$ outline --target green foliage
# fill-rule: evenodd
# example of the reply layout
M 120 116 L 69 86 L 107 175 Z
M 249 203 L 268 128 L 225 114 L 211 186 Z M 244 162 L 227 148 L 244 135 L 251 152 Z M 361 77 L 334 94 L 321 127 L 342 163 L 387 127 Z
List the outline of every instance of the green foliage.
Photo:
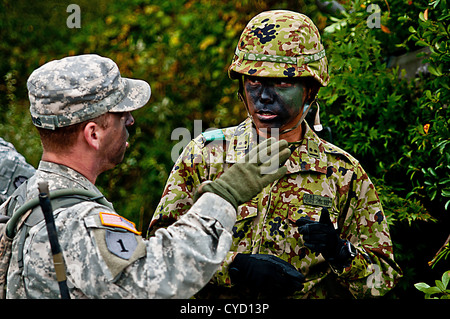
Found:
M 352 153 L 360 160 L 376 186 L 388 220 L 394 241 L 396 259 L 404 269 L 404 279 L 399 286 L 404 289 L 413 284 L 421 269 L 409 267 L 413 263 L 427 265 L 426 256 L 431 256 L 440 243 L 432 241 L 433 236 L 419 229 L 433 229 L 444 237 L 449 216 L 444 213 L 449 208 L 449 202 L 450 116 L 448 107 L 449 95 L 449 57 L 448 53 L 449 17 L 445 1 L 437 1 L 430 4 L 416 2 L 406 5 L 404 1 L 392 0 L 389 4 L 379 1 L 355 1 L 346 5 L 347 12 L 337 18 L 331 17 L 332 23 L 325 28 L 323 37 L 325 42 L 331 75 L 330 85 L 319 92 L 323 113 L 323 121 L 332 128 L 334 143 Z M 430 54 L 424 57 L 430 72 L 412 78 L 397 68 L 388 67 L 390 56 L 411 52 L 424 47 L 429 48 Z M 381 7 L 381 28 L 369 28 L 367 23 L 370 13 L 365 10 L 371 2 Z M 435 222 L 435 228 L 423 224 Z
M 431 286 L 423 282 L 417 283 L 414 285 L 417 289 L 425 294 L 424 298 L 427 299 L 450 299 L 450 289 L 448 289 L 447 290 L 450 279 L 450 270 L 445 272 L 442 276 L 441 280 L 435 280 L 435 282 L 436 286 Z M 436 295 L 438 293 L 439 297 L 432 295 Z
M 388 224 L 392 227 L 401 223 L 406 223 L 410 226 L 414 223 L 419 221 L 430 222 L 437 222 L 437 219 L 430 215 L 425 207 L 423 206 L 422 202 L 416 199 L 405 200 L 405 198 L 400 196 L 395 192 L 395 188 L 384 184 L 383 179 L 374 179 L 374 183 L 384 205 L 383 206 Z
M 38 134 L 32 127 L 27 108 L 26 80 L 33 70 L 47 61 L 69 55 L 95 53 L 109 57 L 117 63 L 123 76 L 146 79 L 152 86 L 152 96 L 148 106 L 135 112 L 136 125 L 130 129 L 130 145 L 124 163 L 99 177 L 97 184 L 107 197 L 114 200 L 116 210 L 136 223 L 144 232 L 152 216 L 173 163 L 170 150 L 179 141 L 177 136 L 171 139 L 172 131 L 178 127 L 186 127 L 194 134 L 193 126 L 194 120 L 202 120 L 203 129 L 236 125 L 246 117 L 245 109 L 236 97 L 237 83 L 230 80 L 227 75 L 227 69 L 240 33 L 250 18 L 259 12 L 275 6 L 308 13 L 323 25 L 326 19 L 318 14 L 314 4 L 306 4 L 302 1 L 230 1 L 130 0 L 120 1 L 98 0 L 80 0 L 75 2 L 81 7 L 81 29 L 66 28 L 67 6 L 74 1 L 47 0 L 43 2 L 15 1 L 6 0 L 0 3 L 0 100 L 0 111 L 10 114 L 11 118 L 0 118 L 0 134 L 13 144 L 36 167 L 41 153 Z M 14 103 L 7 100 L 9 81 L 14 87 Z
M 430 77 L 426 79 L 425 85 L 422 96 L 418 100 L 422 114 L 420 118 L 423 122 L 415 122 L 416 125 L 409 130 L 409 136 L 412 144 L 410 150 L 404 157 L 408 162 L 408 173 L 415 187 L 407 196 L 411 197 L 426 198 L 437 203 L 442 210 L 450 210 L 450 112 L 448 104 L 450 100 L 450 79 L 449 75 L 450 65 L 450 12 L 446 0 L 436 0 L 423 12 L 419 13 L 419 26 L 416 31 L 413 27 L 409 28 L 411 34 L 410 39 L 415 40 L 417 45 L 429 47 L 431 54 L 425 59 L 429 64 Z
M 6 98 L 5 107 L 3 111 L 3 117 L 7 121 L 0 121 L 0 132 L 2 132 L 0 136 L 7 141 L 11 142 L 17 149 L 21 150 L 21 154 L 31 163 L 36 166 L 40 159 L 42 153 L 40 144 L 40 140 L 37 134 L 31 135 L 28 133 L 33 132 L 34 128 L 29 116 L 21 116 L 28 111 L 28 105 L 22 100 L 18 101 L 16 94 L 17 86 L 17 71 L 13 70 L 4 75 L 6 94 L 4 95 Z
M 400 286 L 405 290 L 412 288 L 418 277 L 426 277 L 421 267 L 431 259 L 448 224 L 450 204 L 450 177 L 449 50 L 449 14 L 447 0 L 437 0 L 432 2 L 403 0 L 377 1 L 356 0 L 344 3 L 346 13 L 335 16 L 319 11 L 313 1 L 277 1 L 173 0 L 75 1 L 81 7 L 81 29 L 66 28 L 67 6 L 74 1 L 49 0 L 45 1 L 5 0 L 0 4 L 0 110 L 4 116 L 0 119 L 0 135 L 13 144 L 36 167 L 41 155 L 40 139 L 32 126 L 28 111 L 26 80 L 34 69 L 50 60 L 76 54 L 95 53 L 112 58 L 118 64 L 123 76 L 146 79 L 152 86 L 152 98 L 147 106 L 133 113 L 137 123 L 130 130 L 130 147 L 122 164 L 100 176 L 97 185 L 115 205 L 116 210 L 137 224 L 139 229 L 145 231 L 156 206 L 173 163 L 171 156 L 172 147 L 180 141 L 170 136 L 176 127 L 186 127 L 193 133 L 194 120 L 202 119 L 202 128 L 236 125 L 246 117 L 245 109 L 236 97 L 237 83 L 228 79 L 227 69 L 242 29 L 255 14 L 272 8 L 284 8 L 305 13 L 312 18 L 321 31 L 326 49 L 331 77 L 329 86 L 321 89 L 319 94 L 323 123 L 332 128 L 333 142 L 359 159 L 376 186 L 391 228 L 396 258 L 405 273 Z M 430 52 L 424 57 L 430 72 L 406 79 L 404 71 L 389 66 L 390 58 L 423 48 Z M 366 11 L 370 4 L 378 4 L 381 10 L 381 27 L 370 28 L 367 21 L 372 13 Z
M 438 252 L 433 260 L 428 263 L 432 265 L 432 267 L 435 267 L 438 262 L 441 261 L 447 260 L 447 259 L 450 255 L 450 244 L 447 239 L 447 242 Z M 449 237 L 450 239 L 450 236 Z
M 368 15 L 365 2 L 357 1 L 347 10 L 352 12 L 339 19 L 325 29 L 324 38 L 327 48 L 332 79 L 329 86 L 320 90 L 319 95 L 325 110 L 324 121 L 333 128 L 333 136 L 336 144 L 354 154 L 361 162 L 370 175 L 378 179 L 376 185 L 384 204 L 388 216 L 391 221 L 406 221 L 410 224 L 417 220 L 433 220 L 422 203 L 405 199 L 404 192 L 409 186 L 404 183 L 406 175 L 402 163 L 397 166 L 400 156 L 407 152 L 410 142 L 409 136 L 404 131 L 422 115 L 419 108 L 414 107 L 417 97 L 413 83 L 399 76 L 399 69 L 387 68 L 386 59 L 390 53 L 382 41 L 387 31 L 382 29 L 369 28 L 367 24 Z M 397 29 L 404 29 L 404 25 L 399 25 Z M 382 24 L 388 22 L 381 18 Z

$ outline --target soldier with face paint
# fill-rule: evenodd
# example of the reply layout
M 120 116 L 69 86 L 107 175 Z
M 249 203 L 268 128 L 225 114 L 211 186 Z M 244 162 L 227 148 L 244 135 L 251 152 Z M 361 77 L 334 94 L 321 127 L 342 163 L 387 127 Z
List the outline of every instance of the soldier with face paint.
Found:
M 248 118 L 237 126 L 204 133 L 190 142 L 178 159 L 168 179 L 163 195 L 150 225 L 150 237 L 159 228 L 166 227 L 181 217 L 192 205 L 195 194 L 201 193 L 204 182 L 218 178 L 254 147 L 258 141 L 269 136 L 288 141 L 292 153 L 286 164 L 287 174 L 266 187 L 254 198 L 238 207 L 237 222 L 233 229 L 233 243 L 226 259 L 211 281 L 197 296 L 201 298 L 272 298 L 276 297 L 297 298 L 361 298 L 382 296 L 395 286 L 401 276 L 401 271 L 395 261 L 387 222 L 374 186 L 358 161 L 345 151 L 317 136 L 304 119 L 320 88 L 329 82 L 327 60 L 318 29 L 308 17 L 299 13 L 283 10 L 276 10 L 261 13 L 253 18 L 245 28 L 239 40 L 229 71 L 229 78 L 239 80 L 239 96 L 248 111 Z M 299 272 L 303 277 L 301 284 L 285 279 Z M 314 128 L 320 130 L 320 122 L 317 112 Z
M 231 232 L 236 218 L 236 208 L 260 192 L 263 188 L 284 175 L 287 169 L 281 165 L 269 174 L 260 174 L 261 169 L 274 163 L 284 163 L 290 155 L 287 142 L 267 139 L 224 174 L 204 187 L 202 195 L 183 217 L 172 226 L 158 231 L 151 239 L 145 240 L 132 222 L 120 216 L 106 199 L 96 202 L 104 196 L 95 185 L 98 175 L 122 162 L 128 146 L 128 128 L 134 124 L 132 112 L 144 106 L 150 98 L 151 88 L 146 81 L 121 77 L 117 64 L 110 59 L 93 54 L 87 54 L 50 61 L 33 72 L 27 82 L 32 120 L 40 135 L 43 147 L 43 155 L 35 174 L 18 188 L 0 207 L 0 218 L 9 222 L 0 231 L 0 298 L 59 298 L 58 283 L 67 281 L 68 292 L 64 297 L 87 299 L 85 298 L 189 298 L 206 285 L 228 253 L 232 240 Z M 56 205 L 52 198 L 54 222 L 63 258 L 58 264 L 65 276 L 55 275 L 47 230 L 41 208 L 29 205 L 39 195 L 38 187 L 43 181 L 47 181 L 50 194 L 63 193 L 70 194 Z M 74 190 L 90 193 L 89 198 L 74 201 Z M 57 277 L 68 277 L 64 281 Z

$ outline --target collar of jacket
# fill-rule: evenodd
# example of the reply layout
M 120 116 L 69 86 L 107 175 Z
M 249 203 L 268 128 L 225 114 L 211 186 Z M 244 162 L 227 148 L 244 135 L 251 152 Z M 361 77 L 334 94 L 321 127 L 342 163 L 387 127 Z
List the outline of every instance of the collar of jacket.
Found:
M 306 127 L 304 138 L 299 143 L 292 153 L 285 165 L 288 169 L 287 174 L 297 173 L 303 171 L 314 171 L 320 173 L 326 174 L 327 170 L 327 156 L 324 148 L 324 144 L 316 134 L 310 129 L 309 125 L 305 121 L 305 129 Z M 256 145 L 256 139 L 257 135 L 250 118 L 247 118 L 246 120 L 238 125 L 230 141 L 230 147 L 228 148 L 226 160 L 229 163 L 235 163 L 246 154 Z
M 80 173 L 69 167 L 64 165 L 51 162 L 44 161 L 40 161 L 38 168 L 39 173 L 49 174 L 53 175 L 56 180 L 60 183 L 59 188 L 72 188 L 76 187 L 85 189 L 90 190 L 96 192 L 101 196 L 102 194 L 95 185 L 90 182 L 85 176 Z M 72 186 L 66 185 L 70 182 Z M 48 177 L 47 175 L 44 176 Z

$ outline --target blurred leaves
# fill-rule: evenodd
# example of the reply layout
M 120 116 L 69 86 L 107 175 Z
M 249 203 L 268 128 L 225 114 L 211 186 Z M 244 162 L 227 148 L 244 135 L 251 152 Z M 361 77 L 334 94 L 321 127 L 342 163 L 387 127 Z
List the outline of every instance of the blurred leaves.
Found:
M 439 226 L 446 223 L 450 207 L 449 152 L 450 142 L 449 117 L 449 12 L 446 0 L 427 1 L 390 0 L 341 2 L 346 11 L 334 15 L 319 11 L 314 1 L 204 0 L 122 0 L 76 0 L 81 9 L 81 29 L 71 29 L 66 26 L 68 0 L 27 1 L 23 0 L 5 0 L 0 3 L 0 112 L 0 135 L 12 143 L 35 167 L 40 159 L 41 149 L 39 139 L 29 119 L 26 80 L 32 71 L 48 61 L 70 55 L 93 53 L 109 57 L 118 64 L 123 76 L 144 79 L 152 85 L 152 98 L 147 106 L 133 113 L 137 123 L 130 129 L 130 147 L 122 164 L 100 176 L 98 186 L 113 203 L 119 213 L 132 220 L 145 232 L 172 166 L 171 149 L 179 141 L 171 139 L 171 132 L 178 127 L 185 127 L 193 133 L 194 120 L 202 120 L 202 129 L 236 125 L 246 117 L 245 109 L 236 97 L 237 83 L 228 79 L 227 70 L 240 34 L 249 20 L 259 12 L 276 8 L 294 10 L 310 16 L 321 31 L 329 62 L 331 81 L 319 94 L 323 123 L 332 128 L 333 142 L 359 159 L 377 187 L 392 229 L 398 260 L 409 264 L 426 253 L 433 254 L 422 238 L 437 238 L 433 229 L 414 231 L 427 221 Z M 390 59 L 421 48 L 429 50 L 418 75 L 406 78 L 404 69 L 389 66 Z M 380 28 L 368 28 L 368 18 L 373 13 L 366 10 L 371 3 L 380 6 Z M 405 278 L 415 276 L 416 268 L 409 267 L 405 272 Z
M 81 7 L 81 29 L 71 29 L 66 26 L 67 13 L 65 8 L 74 1 L 68 0 L 50 0 L 39 2 L 4 0 L 0 5 L 0 110 L 11 117 L 0 119 L 0 134 L 15 145 L 33 165 L 37 165 L 41 153 L 39 139 L 29 120 L 26 81 L 33 70 L 48 61 L 70 55 L 94 53 L 111 58 L 117 63 L 123 76 L 143 79 L 149 82 L 152 88 L 152 96 L 148 105 L 134 113 L 136 125 L 130 129 L 130 148 L 123 163 L 114 169 L 101 175 L 97 182 L 100 189 L 110 198 L 114 198 L 115 206 L 120 213 L 137 223 L 138 227 L 145 230 L 156 206 L 173 163 L 171 159 L 171 149 L 179 141 L 171 139 L 171 132 L 178 127 L 185 127 L 194 134 L 193 127 L 194 120 L 202 120 L 202 128 L 236 125 L 246 117 L 245 109 L 236 97 L 237 83 L 228 78 L 227 69 L 233 55 L 236 43 L 247 21 L 259 12 L 275 6 L 308 13 L 324 28 L 326 20 L 313 3 L 306 4 L 302 1 L 259 1 L 255 0 L 235 1 L 199 0 L 195 1 L 137 0 L 112 1 L 108 0 L 80 0 L 75 2 Z

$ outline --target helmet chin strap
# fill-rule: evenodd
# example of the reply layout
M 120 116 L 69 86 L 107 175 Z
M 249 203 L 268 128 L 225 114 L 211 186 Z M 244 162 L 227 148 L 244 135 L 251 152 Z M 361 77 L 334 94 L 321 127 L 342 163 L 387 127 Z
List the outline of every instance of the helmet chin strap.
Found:
M 316 98 L 314 98 L 314 99 L 310 104 L 306 104 L 303 111 L 302 115 L 298 122 L 297 121 L 296 125 L 291 128 L 282 131 L 280 134 L 281 135 L 285 133 L 289 132 L 295 129 L 302 123 L 309 111 L 312 105 L 312 104 L 316 103 L 317 109 L 314 122 L 314 130 L 317 131 L 322 131 L 323 128 L 320 122 L 320 107 L 318 103 Z
M 309 111 L 310 107 L 311 109 L 311 104 L 306 104 L 304 107 L 302 115 L 298 122 L 292 127 L 288 129 L 281 131 L 280 134 L 281 135 L 291 131 L 299 127 L 300 124 L 302 123 L 306 116 Z

